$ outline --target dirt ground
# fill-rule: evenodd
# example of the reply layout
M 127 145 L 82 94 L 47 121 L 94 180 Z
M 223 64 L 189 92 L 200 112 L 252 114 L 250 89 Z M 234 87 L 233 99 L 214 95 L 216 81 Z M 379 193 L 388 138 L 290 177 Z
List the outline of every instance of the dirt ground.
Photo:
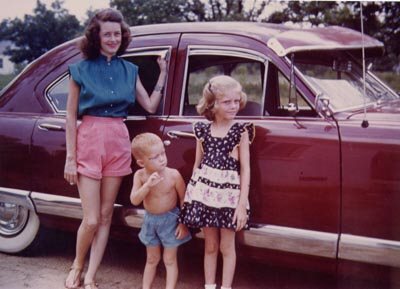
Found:
M 10 255 L 0 253 L 0 289 L 62 289 L 66 275 L 74 257 L 75 239 L 75 234 L 56 231 L 44 231 L 38 245 L 29 254 L 21 255 Z M 239 256 L 238 259 L 233 289 L 320 289 L 347 288 L 338 285 L 332 276 L 326 276 L 291 270 L 271 267 L 265 264 Z M 97 275 L 97 281 L 102 289 L 137 289 L 141 288 L 142 273 L 145 262 L 145 247 L 139 243 L 131 243 L 111 240 L 107 247 L 104 258 Z M 194 252 L 193 247 L 189 244 L 181 247 L 178 255 L 180 274 L 177 289 L 203 289 L 203 269 L 202 252 Z M 165 288 L 165 270 L 160 263 L 154 284 L 153 289 L 160 289 Z M 352 284 L 348 288 L 355 289 L 363 289 L 367 288 L 382 289 L 378 287 Z M 217 283 L 220 283 L 221 271 L 219 267 Z

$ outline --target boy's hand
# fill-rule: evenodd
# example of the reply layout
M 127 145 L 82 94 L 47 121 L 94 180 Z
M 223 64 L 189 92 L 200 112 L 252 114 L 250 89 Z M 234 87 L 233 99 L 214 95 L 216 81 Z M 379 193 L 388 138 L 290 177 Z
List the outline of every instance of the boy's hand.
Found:
M 176 238 L 179 240 L 183 239 L 189 234 L 189 230 L 187 228 L 184 224 L 179 223 L 176 229 L 175 234 Z
M 146 182 L 148 186 L 148 187 L 152 187 L 156 185 L 163 180 L 163 177 L 159 176 L 160 175 L 156 172 L 154 172 L 154 173 L 150 175 L 150 176 Z

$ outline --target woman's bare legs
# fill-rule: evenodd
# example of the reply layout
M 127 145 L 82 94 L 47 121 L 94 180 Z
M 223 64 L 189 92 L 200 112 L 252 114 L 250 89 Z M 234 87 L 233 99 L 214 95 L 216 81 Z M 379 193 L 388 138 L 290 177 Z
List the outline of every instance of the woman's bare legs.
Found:
M 146 246 L 146 263 L 143 276 L 143 281 L 142 288 L 145 289 L 150 289 L 152 285 L 156 272 L 157 266 L 161 258 L 161 247 L 159 246 Z
M 76 250 L 76 255 L 72 267 L 78 270 L 82 271 L 85 261 L 85 257 L 92 242 L 98 226 L 100 211 L 100 189 L 101 181 L 79 175 L 78 189 L 79 191 L 83 213 L 83 219 L 77 233 Z M 71 270 L 65 282 L 66 288 L 74 288 L 79 285 L 80 273 L 78 274 L 72 270 Z
M 211 228 L 203 227 L 203 231 L 205 238 L 204 266 L 205 284 L 216 284 L 216 278 L 217 260 L 219 249 L 218 251 L 219 245 L 219 228 Z
M 221 229 L 221 237 L 220 250 L 222 254 L 223 260 L 223 269 L 222 282 L 222 286 L 229 289 L 232 285 L 236 264 L 236 260 L 235 237 L 235 231 L 227 229 Z
M 100 196 L 100 203 L 98 225 L 97 230 L 94 236 L 91 248 L 88 270 L 85 276 L 85 284 L 88 284 L 94 282 L 95 275 L 102 260 L 106 245 L 108 241 L 109 234 L 115 200 L 119 190 L 122 179 L 122 177 L 104 177 L 101 181 Z
M 178 272 L 177 255 L 178 247 L 172 247 L 168 248 L 164 248 L 163 257 L 164 264 L 166 269 L 166 289 L 175 289 L 177 283 L 178 277 Z

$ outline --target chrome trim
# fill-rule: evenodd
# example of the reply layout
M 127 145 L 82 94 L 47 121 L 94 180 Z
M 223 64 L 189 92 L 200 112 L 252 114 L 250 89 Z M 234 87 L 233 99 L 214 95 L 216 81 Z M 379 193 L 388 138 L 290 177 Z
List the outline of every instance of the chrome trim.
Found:
M 277 250 L 295 253 L 305 254 L 324 257 L 336 258 L 337 252 L 337 248 L 338 234 L 333 233 L 329 233 L 278 226 L 268 225 L 255 228 L 238 233 L 237 238 L 240 244 L 261 248 Z M 140 228 L 143 222 L 145 211 L 144 209 L 133 209 L 128 211 L 125 216 L 125 221 L 129 227 Z M 202 231 L 195 236 L 198 238 L 204 238 Z
M 145 120 L 148 118 L 145 116 L 136 116 L 130 115 L 125 119 L 128 120 Z
M 129 209 L 126 213 L 124 219 L 127 226 L 134 228 L 141 228 L 143 221 L 145 213 L 145 210 L 143 209 L 135 208 L 133 209 Z
M 44 123 L 43 123 L 38 126 L 38 127 L 40 130 L 49 131 L 64 131 L 64 128 L 61 126 L 52 124 Z
M 0 202 L 9 203 L 10 203 L 22 206 L 34 211 L 35 209 L 34 205 L 29 197 L 30 192 L 25 190 L 21 190 L 3 187 L 0 187 Z
M 167 136 L 173 139 L 178 138 L 195 138 L 195 134 L 194 133 L 190 133 L 181 131 L 170 130 L 172 131 L 168 131 Z
M 158 55 L 164 57 L 166 56 L 166 51 L 171 52 L 172 48 L 172 46 L 168 45 L 170 46 L 163 46 L 145 47 L 133 48 L 127 49 L 125 53 L 121 56 L 124 57 L 135 56 L 139 55 L 141 56 L 146 55 L 144 56 L 153 55 Z
M 396 267 L 400 267 L 400 241 L 396 241 L 352 235 L 348 234 L 342 234 L 339 243 L 339 258 L 349 260 Z
M 246 231 L 243 231 L 243 236 L 239 235 L 239 240 L 242 244 L 256 247 L 283 251 L 332 258 L 336 258 L 337 252 L 337 248 L 338 234 L 308 230 L 280 226 L 268 225 L 267 225 L 256 228 L 252 228 Z
M 264 64 L 265 71 L 264 75 L 263 94 L 262 98 L 264 102 L 266 89 L 266 84 L 267 64 L 269 60 L 265 55 L 256 51 L 243 48 L 232 47 L 224 46 L 214 46 L 192 45 L 188 45 L 185 63 L 184 73 L 184 77 L 181 89 L 181 95 L 179 113 L 180 116 L 183 116 L 183 110 L 185 95 L 185 88 L 187 84 L 187 77 L 189 60 L 189 56 L 196 55 L 216 55 L 238 57 L 254 60 L 258 61 Z M 264 115 L 264 103 L 262 103 L 262 115 Z
M 42 193 L 36 192 L 32 192 L 31 197 L 32 200 L 35 205 L 37 213 L 47 214 L 77 219 L 82 219 L 83 215 L 81 204 L 81 199 L 77 198 L 53 195 Z M 114 204 L 114 209 L 122 207 L 122 205 L 118 204 Z

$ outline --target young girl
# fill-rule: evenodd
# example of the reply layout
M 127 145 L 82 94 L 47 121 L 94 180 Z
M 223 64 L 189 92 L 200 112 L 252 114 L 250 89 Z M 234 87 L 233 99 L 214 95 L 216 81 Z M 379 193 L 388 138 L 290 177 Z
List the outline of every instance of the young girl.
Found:
M 247 98 L 240 84 L 230 76 L 216 76 L 207 83 L 203 90 L 203 95 L 197 107 L 198 113 L 205 116 L 210 122 L 206 123 L 200 122 L 194 124 L 194 132 L 197 140 L 196 147 L 196 153 L 193 174 L 187 188 L 180 221 L 190 227 L 195 228 L 202 228 L 205 238 L 204 272 L 205 276 L 205 289 L 216 289 L 216 275 L 218 251 L 222 251 L 223 263 L 222 289 L 227 289 L 231 288 L 236 263 L 235 240 L 235 232 L 248 227 L 249 209 L 248 198 L 250 177 L 249 146 L 254 137 L 254 125 L 250 123 L 236 123 L 234 119 L 239 110 L 245 106 Z

